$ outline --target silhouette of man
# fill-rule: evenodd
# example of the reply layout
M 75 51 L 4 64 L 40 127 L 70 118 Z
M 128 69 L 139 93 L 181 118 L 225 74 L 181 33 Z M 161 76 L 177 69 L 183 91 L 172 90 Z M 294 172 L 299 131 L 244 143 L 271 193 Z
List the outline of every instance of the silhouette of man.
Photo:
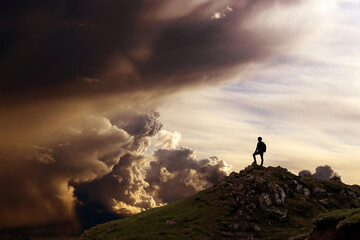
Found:
M 266 152 L 266 146 L 264 142 L 262 142 L 262 137 L 258 137 L 258 141 L 256 149 L 254 153 L 253 152 L 254 163 L 257 164 L 255 155 L 260 155 L 261 157 L 261 166 L 263 166 L 263 159 L 264 161 L 263 156 L 264 152 Z

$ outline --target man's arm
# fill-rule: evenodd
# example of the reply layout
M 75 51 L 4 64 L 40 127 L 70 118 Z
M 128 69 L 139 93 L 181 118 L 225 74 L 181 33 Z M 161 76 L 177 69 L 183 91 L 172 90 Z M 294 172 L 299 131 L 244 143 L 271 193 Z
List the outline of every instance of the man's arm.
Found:
M 259 148 L 259 144 L 258 142 L 255 150 L 255 152 L 258 152 Z

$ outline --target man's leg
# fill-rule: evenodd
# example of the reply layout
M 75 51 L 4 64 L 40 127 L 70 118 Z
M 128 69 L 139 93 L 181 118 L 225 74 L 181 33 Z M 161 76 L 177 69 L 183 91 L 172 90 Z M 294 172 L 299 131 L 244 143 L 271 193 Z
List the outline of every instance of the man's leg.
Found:
M 260 153 L 261 159 L 261 166 L 263 166 L 263 160 L 264 162 L 263 156 L 263 152 Z
M 257 153 L 253 153 L 254 163 L 257 164 L 255 155 L 259 154 Z

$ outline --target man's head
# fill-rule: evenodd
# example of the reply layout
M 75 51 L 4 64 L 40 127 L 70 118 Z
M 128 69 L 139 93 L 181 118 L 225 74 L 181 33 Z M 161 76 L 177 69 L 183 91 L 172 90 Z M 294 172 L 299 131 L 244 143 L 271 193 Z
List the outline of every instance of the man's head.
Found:
M 258 140 L 259 142 L 262 141 L 262 137 L 258 137 Z

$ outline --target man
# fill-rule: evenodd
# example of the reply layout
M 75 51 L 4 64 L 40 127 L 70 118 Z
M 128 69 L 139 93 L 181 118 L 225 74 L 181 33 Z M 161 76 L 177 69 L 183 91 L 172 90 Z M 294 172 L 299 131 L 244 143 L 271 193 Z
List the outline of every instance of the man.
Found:
M 258 137 L 258 141 L 256 149 L 254 153 L 253 152 L 254 163 L 257 164 L 256 159 L 256 157 L 255 156 L 259 154 L 261 157 L 261 166 L 263 166 L 263 153 L 266 152 L 266 145 L 263 141 L 262 143 L 262 137 Z

